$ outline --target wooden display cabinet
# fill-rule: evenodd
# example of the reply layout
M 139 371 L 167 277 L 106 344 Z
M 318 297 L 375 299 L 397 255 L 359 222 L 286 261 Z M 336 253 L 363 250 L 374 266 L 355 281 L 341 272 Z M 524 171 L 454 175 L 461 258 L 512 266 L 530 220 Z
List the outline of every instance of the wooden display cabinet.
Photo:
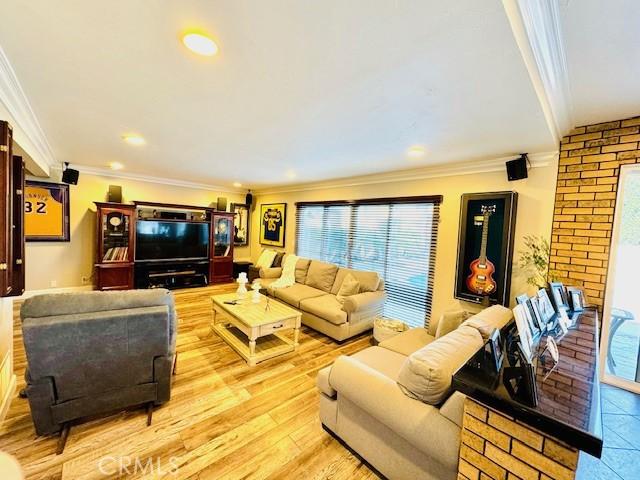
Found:
M 211 214 L 211 235 L 210 244 L 211 248 L 210 259 L 210 283 L 215 284 L 232 282 L 233 280 L 234 217 L 234 213 L 230 212 L 221 212 L 213 211 Z
M 97 234 L 96 271 L 96 285 L 99 290 L 121 290 L 132 289 L 134 285 L 134 256 L 135 234 L 135 205 L 129 205 L 113 203 L 94 202 L 97 207 Z

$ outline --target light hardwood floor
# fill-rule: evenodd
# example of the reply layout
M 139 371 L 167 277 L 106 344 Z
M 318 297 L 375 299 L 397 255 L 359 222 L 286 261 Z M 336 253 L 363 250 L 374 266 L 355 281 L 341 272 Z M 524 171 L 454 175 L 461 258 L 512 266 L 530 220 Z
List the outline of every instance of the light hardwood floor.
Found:
M 143 409 L 124 412 L 73 427 L 64 454 L 55 456 L 56 437 L 37 437 L 33 429 L 27 400 L 15 398 L 0 432 L 0 448 L 16 456 L 30 479 L 53 479 L 118 478 L 119 462 L 131 464 L 122 471 L 124 478 L 215 479 L 255 478 L 336 479 L 377 478 L 371 471 L 322 429 L 318 417 L 318 396 L 315 386 L 315 377 L 318 370 L 329 364 L 340 354 L 351 354 L 370 345 L 370 336 L 362 336 L 340 345 L 323 335 L 303 326 L 298 351 L 266 361 L 255 367 L 248 367 L 238 354 L 210 331 L 211 308 L 210 295 L 232 291 L 234 287 L 229 285 L 175 291 L 179 322 L 177 344 L 179 360 L 170 401 L 155 411 L 152 425 L 147 428 Z M 18 376 L 18 390 L 24 386 L 25 359 L 17 305 L 14 314 L 15 370 Z

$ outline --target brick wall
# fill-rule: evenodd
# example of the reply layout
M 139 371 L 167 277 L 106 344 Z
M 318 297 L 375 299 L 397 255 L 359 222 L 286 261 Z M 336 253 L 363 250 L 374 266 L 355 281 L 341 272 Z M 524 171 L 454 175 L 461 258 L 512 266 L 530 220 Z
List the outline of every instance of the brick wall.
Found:
M 458 470 L 458 480 L 518 480 L 570 480 L 574 479 L 578 460 L 578 451 L 546 435 L 467 398 L 464 405 L 463 428 L 461 434 L 460 456 Z
M 571 131 L 561 142 L 551 246 L 550 278 L 559 280 L 568 285 L 579 285 L 584 287 L 590 301 L 601 309 L 604 302 L 604 297 L 620 165 L 638 162 L 640 157 L 640 116 L 627 119 L 579 127 Z

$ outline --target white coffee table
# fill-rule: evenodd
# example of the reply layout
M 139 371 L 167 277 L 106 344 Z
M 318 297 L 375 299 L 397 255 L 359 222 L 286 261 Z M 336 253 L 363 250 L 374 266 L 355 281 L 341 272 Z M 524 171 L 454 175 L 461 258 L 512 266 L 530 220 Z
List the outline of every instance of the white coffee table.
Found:
M 212 295 L 213 329 L 222 339 L 245 359 L 249 365 L 253 366 L 262 361 L 297 350 L 301 323 L 301 312 L 261 294 L 260 303 L 252 303 L 250 294 L 240 301 L 237 293 Z M 224 302 L 239 301 L 234 305 Z

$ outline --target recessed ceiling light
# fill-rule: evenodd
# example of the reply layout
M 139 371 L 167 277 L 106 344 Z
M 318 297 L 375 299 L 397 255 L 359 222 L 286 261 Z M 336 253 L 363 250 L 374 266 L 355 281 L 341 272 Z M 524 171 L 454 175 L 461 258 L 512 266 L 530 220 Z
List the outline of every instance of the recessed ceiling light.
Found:
M 295 171 L 291 170 L 287 170 L 285 174 L 288 179 L 295 179 L 296 177 L 297 176 Z
M 204 56 L 214 56 L 218 51 L 218 47 L 212 39 L 201 33 L 193 33 L 188 33 L 183 36 L 182 40 L 185 46 L 196 54 Z
M 242 187 L 242 184 L 238 182 L 234 182 L 233 185 L 235 188 L 239 188 Z
M 139 146 L 143 145 L 146 143 L 144 138 L 142 136 L 135 134 L 126 134 L 122 136 L 122 137 L 124 141 L 132 145 Z
M 423 157 L 426 153 L 425 148 L 419 145 L 415 145 L 410 147 L 407 151 L 407 155 L 412 158 L 419 158 Z
M 112 170 L 120 170 L 124 168 L 124 166 L 122 163 L 118 162 L 111 162 L 110 161 L 109 166 Z

